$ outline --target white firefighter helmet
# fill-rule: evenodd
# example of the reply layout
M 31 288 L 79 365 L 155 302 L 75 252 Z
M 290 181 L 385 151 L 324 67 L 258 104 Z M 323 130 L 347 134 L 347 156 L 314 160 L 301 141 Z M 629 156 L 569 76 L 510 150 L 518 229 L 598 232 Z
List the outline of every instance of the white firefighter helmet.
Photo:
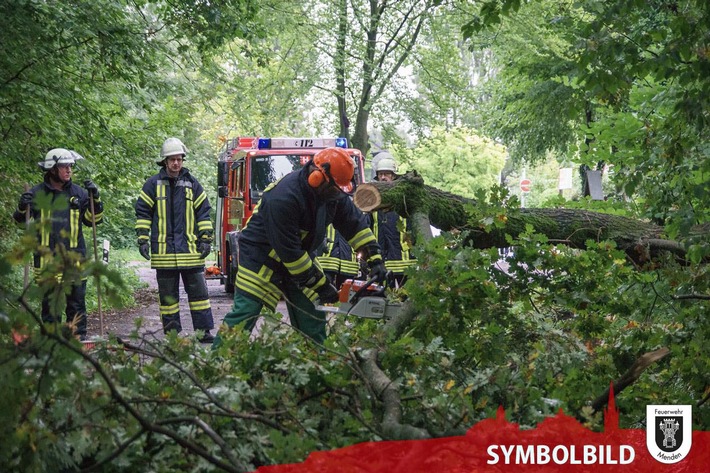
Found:
M 58 164 L 75 164 L 77 160 L 85 159 L 75 151 L 62 148 L 54 148 L 47 152 L 43 161 L 37 163 L 43 171 L 48 171 Z
M 390 171 L 396 173 L 397 169 L 397 165 L 395 159 L 389 152 L 384 151 L 379 153 L 374 157 L 372 166 L 373 168 L 373 172 L 375 173 L 383 171 Z
M 165 140 L 161 148 L 160 156 L 160 160 L 156 161 L 157 164 L 162 164 L 165 158 L 170 156 L 181 155 L 186 156 L 188 151 L 183 143 L 180 139 L 172 137 Z

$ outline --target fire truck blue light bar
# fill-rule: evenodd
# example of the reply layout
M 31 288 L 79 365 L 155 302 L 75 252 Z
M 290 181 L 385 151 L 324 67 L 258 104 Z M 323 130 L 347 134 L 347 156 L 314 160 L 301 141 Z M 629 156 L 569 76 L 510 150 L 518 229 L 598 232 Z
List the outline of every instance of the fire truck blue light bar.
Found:
M 303 148 L 325 148 L 333 146 L 344 148 L 348 147 L 347 139 L 343 137 L 333 138 L 301 138 L 280 137 L 276 138 L 258 138 L 258 149 L 280 149 Z
M 348 147 L 347 140 L 346 138 L 342 137 L 338 137 L 337 139 L 336 137 L 335 146 L 337 147 L 346 148 Z

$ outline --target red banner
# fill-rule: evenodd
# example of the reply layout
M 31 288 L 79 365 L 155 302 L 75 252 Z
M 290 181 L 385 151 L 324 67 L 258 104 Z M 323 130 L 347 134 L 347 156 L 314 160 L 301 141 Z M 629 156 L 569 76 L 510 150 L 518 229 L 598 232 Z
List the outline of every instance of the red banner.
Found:
M 592 432 L 575 419 L 562 413 L 544 420 L 532 430 L 520 430 L 519 426 L 506 420 L 503 408 L 499 408 L 496 418 L 482 421 L 472 427 L 464 436 L 415 441 L 388 441 L 363 443 L 332 451 L 312 453 L 303 463 L 263 467 L 256 470 L 261 473 L 300 473 L 310 472 L 365 473 L 422 473 L 529 472 L 543 473 L 554 472 L 650 472 L 654 473 L 707 471 L 710 460 L 710 431 L 693 431 L 690 450 L 679 460 L 670 453 L 653 454 L 646 443 L 656 439 L 642 429 L 618 429 L 618 411 L 612 403 L 605 413 L 605 432 Z M 676 439 L 659 439 L 659 446 L 670 451 L 675 447 Z M 678 437 L 678 441 L 687 447 L 687 434 L 685 439 Z M 660 416 L 668 417 L 670 411 L 659 411 Z M 661 421 L 659 428 L 669 431 Z M 654 421 L 649 423 L 652 429 L 656 427 Z M 678 429 L 673 427 L 672 431 L 677 435 Z M 667 460 L 662 463 L 661 454 Z

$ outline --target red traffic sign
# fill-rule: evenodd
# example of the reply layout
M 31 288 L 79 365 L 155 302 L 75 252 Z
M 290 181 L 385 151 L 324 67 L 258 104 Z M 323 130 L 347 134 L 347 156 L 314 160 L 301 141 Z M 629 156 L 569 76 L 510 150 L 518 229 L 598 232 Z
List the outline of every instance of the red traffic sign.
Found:
M 530 192 L 532 184 L 531 180 L 529 179 L 522 179 L 520 182 L 520 187 L 521 191 L 525 193 Z

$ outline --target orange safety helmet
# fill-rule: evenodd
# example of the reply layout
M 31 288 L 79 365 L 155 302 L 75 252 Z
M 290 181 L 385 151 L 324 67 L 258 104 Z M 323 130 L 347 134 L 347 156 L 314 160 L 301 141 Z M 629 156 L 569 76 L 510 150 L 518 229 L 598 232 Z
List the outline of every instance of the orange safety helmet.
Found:
M 314 156 L 312 161 L 316 170 L 309 175 L 308 180 L 309 185 L 314 188 L 318 188 L 323 182 L 329 182 L 333 179 L 335 183 L 343 192 L 348 193 L 352 192 L 354 185 L 353 179 L 354 173 L 354 161 L 344 149 L 335 147 L 330 147 L 317 152 Z

